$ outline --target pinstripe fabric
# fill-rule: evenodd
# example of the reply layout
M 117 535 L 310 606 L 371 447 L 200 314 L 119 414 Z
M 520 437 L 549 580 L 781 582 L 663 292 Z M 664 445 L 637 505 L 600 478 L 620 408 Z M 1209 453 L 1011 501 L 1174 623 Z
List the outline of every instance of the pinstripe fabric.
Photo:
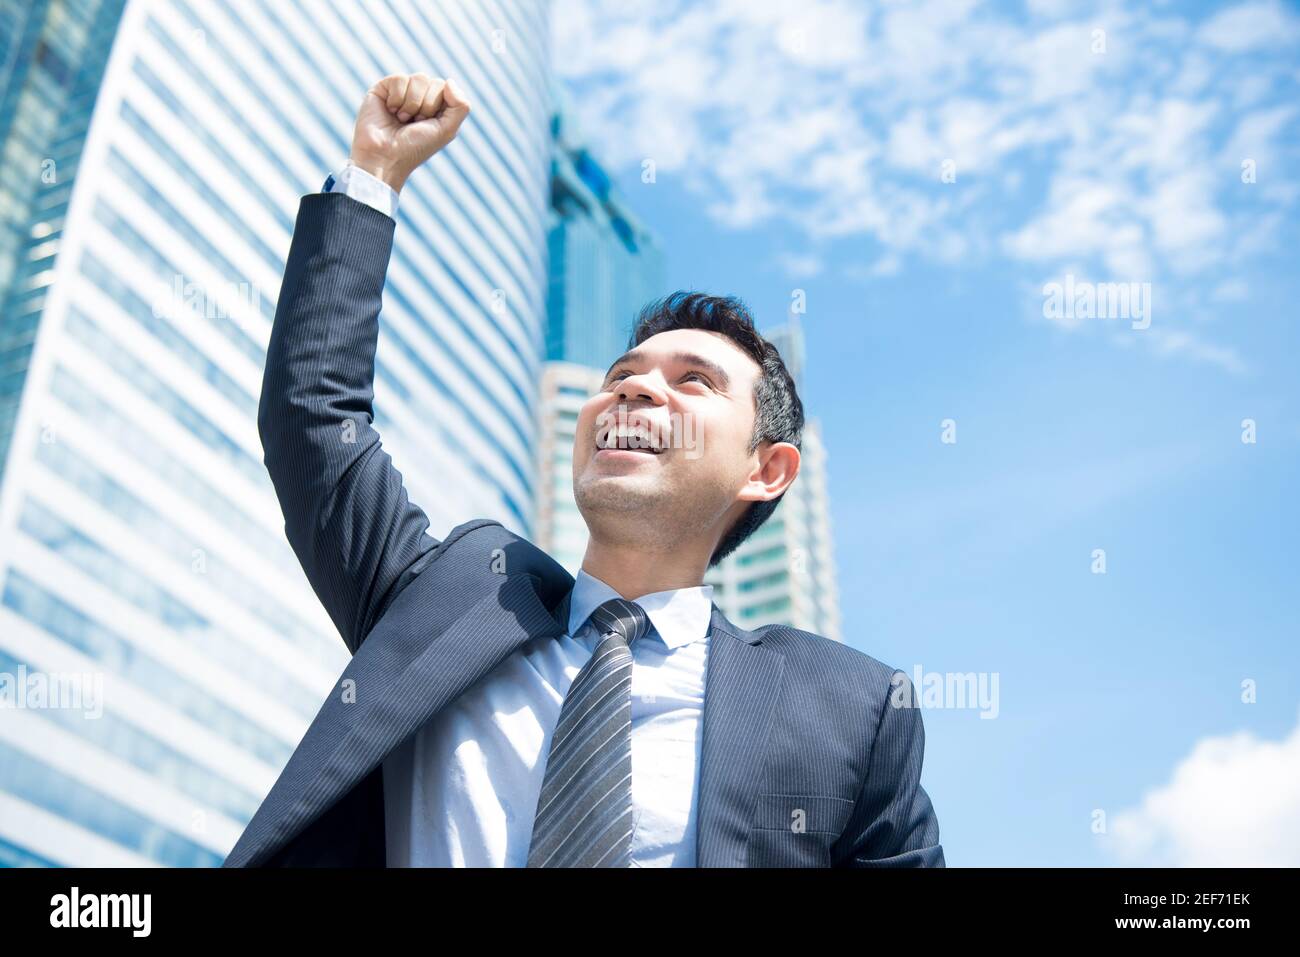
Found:
M 438 541 L 428 534 L 429 521 L 423 510 L 409 501 L 400 476 L 373 426 L 373 384 L 382 297 L 396 221 L 365 204 L 338 193 L 315 193 L 302 196 L 269 343 L 257 418 L 265 462 L 284 512 L 286 537 L 306 569 L 316 594 L 353 653 L 401 587 L 414 576 Z M 323 520 L 322 503 L 330 501 L 329 522 Z
M 645 611 L 635 603 L 619 598 L 605 601 L 589 616 L 598 633 L 604 636 L 569 688 L 553 736 L 536 812 L 528 862 L 529 867 L 629 867 L 632 832 L 631 692 L 633 661 L 631 647 L 651 629 Z
M 394 220 L 341 194 L 310 194 L 301 203 L 270 341 L 258 420 L 268 470 L 284 514 L 286 534 L 311 584 L 354 656 L 225 862 L 225 866 L 381 866 L 385 863 L 382 761 L 428 719 L 531 638 L 565 634 L 568 614 L 555 618 L 574 581 L 549 555 L 492 519 L 474 519 L 456 527 L 440 542 L 429 535 L 425 514 L 410 501 L 370 422 L 378 318 Z M 894 867 L 945 866 L 935 809 L 920 782 L 925 738 L 921 711 L 905 674 L 851 647 L 784 625 L 741 630 L 714 606 L 710 625 L 697 810 L 697 865 L 704 867 Z M 357 425 L 354 443 L 341 439 L 348 420 Z

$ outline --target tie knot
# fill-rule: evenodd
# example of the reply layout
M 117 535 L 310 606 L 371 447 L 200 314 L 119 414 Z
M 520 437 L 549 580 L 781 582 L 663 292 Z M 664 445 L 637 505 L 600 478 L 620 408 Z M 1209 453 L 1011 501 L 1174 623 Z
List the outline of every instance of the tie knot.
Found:
M 650 622 L 645 611 L 636 603 L 620 598 L 615 598 L 604 602 L 592 612 L 591 619 L 602 636 L 615 631 L 624 638 L 629 647 L 650 630 Z

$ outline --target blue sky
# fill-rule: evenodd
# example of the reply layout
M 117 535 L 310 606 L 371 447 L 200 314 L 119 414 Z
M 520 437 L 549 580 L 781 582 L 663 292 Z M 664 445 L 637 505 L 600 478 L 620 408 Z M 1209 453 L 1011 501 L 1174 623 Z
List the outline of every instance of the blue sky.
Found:
M 928 709 L 925 782 L 939 813 L 947 859 L 953 865 L 1300 864 L 1300 603 L 1295 554 L 1300 537 L 1300 393 L 1297 386 L 1300 208 L 1300 14 L 1289 5 L 1117 4 L 630 3 L 559 0 L 554 8 L 556 61 L 586 132 L 629 200 L 666 245 L 669 285 L 742 296 L 765 325 L 783 320 L 796 289 L 807 293 L 808 378 L 804 400 L 825 428 L 846 641 L 899 669 L 997 675 L 998 717 L 956 707 Z M 1075 280 L 1150 284 L 1148 329 L 1125 318 L 1046 319 L 1044 284 Z M 1254 420 L 1257 442 L 1242 443 L 1243 419 Z M 940 441 L 943 420 L 955 422 L 956 442 Z M 1094 574 L 1094 549 L 1105 549 L 1106 573 Z M 1242 681 L 1254 681 L 1255 702 L 1243 702 Z

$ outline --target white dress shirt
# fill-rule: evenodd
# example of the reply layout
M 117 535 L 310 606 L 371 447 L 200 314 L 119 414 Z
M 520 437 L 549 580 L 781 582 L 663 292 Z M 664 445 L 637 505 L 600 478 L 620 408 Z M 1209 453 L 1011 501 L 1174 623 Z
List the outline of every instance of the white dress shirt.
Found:
M 321 192 L 340 192 L 366 204 L 395 219 L 399 196 L 398 192 L 386 183 L 349 161 L 338 172 L 330 173 Z
M 567 635 L 529 640 L 432 719 L 386 758 L 383 766 L 388 866 L 526 867 L 535 812 L 553 732 L 568 689 L 602 637 L 587 619 L 596 606 L 619 595 L 606 583 L 580 570 L 573 590 Z M 631 726 L 633 827 L 630 866 L 695 866 L 698 780 L 712 586 L 703 585 L 645 595 L 635 600 L 646 612 L 653 628 L 633 646 Z
M 395 219 L 399 195 L 391 186 L 364 170 L 356 166 L 349 160 L 342 169 L 327 178 L 323 192 L 340 192 L 367 204 Z

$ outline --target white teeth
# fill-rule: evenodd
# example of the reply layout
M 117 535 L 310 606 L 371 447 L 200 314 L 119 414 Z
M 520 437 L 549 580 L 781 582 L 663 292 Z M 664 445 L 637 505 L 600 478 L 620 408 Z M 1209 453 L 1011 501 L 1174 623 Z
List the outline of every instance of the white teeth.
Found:
M 614 448 L 644 451 L 654 454 L 659 454 L 661 450 L 647 429 L 634 427 L 613 429 L 599 437 L 597 443 L 598 448 Z

